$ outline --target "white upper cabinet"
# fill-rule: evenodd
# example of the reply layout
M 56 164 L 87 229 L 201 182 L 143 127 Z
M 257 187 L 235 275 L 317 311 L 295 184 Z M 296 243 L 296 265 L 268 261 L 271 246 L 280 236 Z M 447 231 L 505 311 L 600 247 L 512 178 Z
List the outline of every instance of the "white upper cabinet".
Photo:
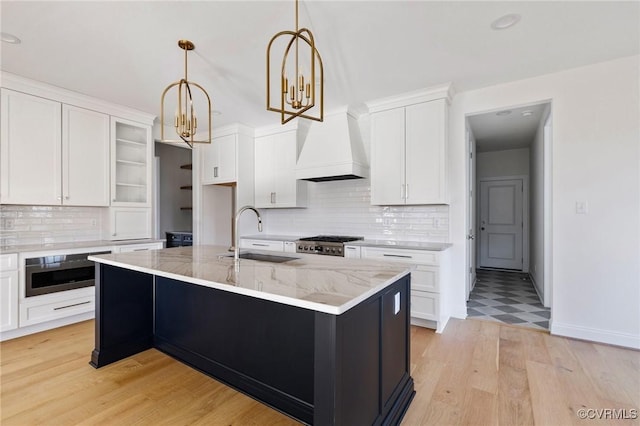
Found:
M 109 205 L 109 116 L 86 109 L 65 105 L 59 102 L 2 88 L 1 98 L 1 177 L 0 202 L 10 204 L 100 206 Z
M 109 145 L 110 126 L 108 115 L 68 105 L 63 105 L 63 117 L 62 128 L 63 132 L 62 149 L 62 189 L 64 205 L 89 206 L 109 206 Z
M 448 204 L 446 183 L 448 106 L 448 87 L 440 91 L 430 92 L 412 97 L 409 105 L 402 105 L 402 100 L 384 101 L 369 104 L 371 114 L 371 203 L 376 205 Z
M 307 207 L 307 181 L 296 180 L 296 164 L 298 152 L 297 131 L 293 129 L 271 133 L 258 133 L 255 139 L 255 208 L 280 208 Z
M 146 207 L 150 206 L 152 173 L 151 164 L 152 153 L 151 126 L 111 116 L 111 206 L 130 206 Z
M 213 139 L 210 145 L 203 145 L 202 152 L 202 162 L 201 171 L 203 184 L 218 184 L 235 182 L 237 177 L 237 163 L 236 159 L 237 135 L 227 135 Z
M 9 90 L 2 88 L 1 93 L 1 186 L 0 201 L 4 204 L 23 204 L 52 205 L 61 204 L 62 197 L 61 184 L 61 103 Z
M 197 144 L 194 148 L 198 154 L 195 158 L 199 158 L 199 167 L 200 185 L 215 185 L 236 186 L 236 206 L 240 207 L 254 202 L 254 130 L 238 123 L 214 129 L 212 144 Z

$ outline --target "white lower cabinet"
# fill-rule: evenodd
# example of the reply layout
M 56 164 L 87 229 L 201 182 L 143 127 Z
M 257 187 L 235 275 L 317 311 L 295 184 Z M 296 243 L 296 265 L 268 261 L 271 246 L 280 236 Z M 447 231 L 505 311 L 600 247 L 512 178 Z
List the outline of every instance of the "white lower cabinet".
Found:
M 252 248 L 258 250 L 275 251 L 284 252 L 285 250 L 284 241 L 268 240 L 250 239 L 246 239 L 242 238 L 240 241 L 240 249 L 250 249 Z
M 16 329 L 18 326 L 18 295 L 19 287 L 17 261 L 17 254 L 5 254 L 0 256 L 0 332 Z
M 344 248 L 344 257 L 347 258 L 361 258 L 361 248 L 358 246 L 353 246 L 345 245 Z
M 440 284 L 441 271 L 444 252 L 436 251 L 400 249 L 362 246 L 360 250 L 362 259 L 376 259 L 384 261 L 413 264 L 415 268 L 411 273 L 411 320 L 412 324 L 436 329 L 436 332 L 442 332 L 449 317 L 443 314 L 442 304 L 442 290 Z
M 95 293 L 94 286 L 80 289 L 27 298 L 20 303 L 20 327 L 32 325 L 63 318 L 70 316 L 95 311 Z

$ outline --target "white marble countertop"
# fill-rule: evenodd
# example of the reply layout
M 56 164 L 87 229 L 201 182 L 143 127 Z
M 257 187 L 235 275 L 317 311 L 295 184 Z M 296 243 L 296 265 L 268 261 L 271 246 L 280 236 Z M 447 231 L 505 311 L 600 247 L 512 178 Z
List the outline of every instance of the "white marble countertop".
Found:
M 240 259 L 237 268 L 226 246 L 194 246 L 157 250 L 90 256 L 88 260 L 191 283 L 335 315 L 343 313 L 394 282 L 411 271 L 411 266 L 392 263 L 318 255 L 250 251 L 264 254 L 293 257 L 297 259 L 281 263 L 277 263 Z
M 52 251 L 72 249 L 76 249 L 102 247 L 110 247 L 123 245 L 140 244 L 160 242 L 165 242 L 165 239 L 136 239 L 134 240 L 106 240 L 84 241 L 62 243 L 42 244 L 25 245 L 0 247 L 0 253 L 5 254 L 15 253 L 34 252 Z
M 354 246 L 378 247 L 385 248 L 408 249 L 414 250 L 437 251 L 442 251 L 447 249 L 453 245 L 450 243 L 426 242 L 403 241 L 383 240 L 370 240 L 366 239 L 346 243 L 345 245 Z

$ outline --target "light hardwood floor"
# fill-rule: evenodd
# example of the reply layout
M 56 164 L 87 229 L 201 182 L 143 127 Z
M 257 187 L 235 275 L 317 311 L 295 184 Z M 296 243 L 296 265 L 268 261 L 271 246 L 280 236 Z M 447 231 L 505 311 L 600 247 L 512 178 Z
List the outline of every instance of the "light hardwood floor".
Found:
M 629 417 L 640 408 L 640 352 L 626 349 L 552 336 L 545 332 L 477 320 L 451 320 L 441 336 L 431 330 L 413 327 L 411 331 L 411 367 L 417 393 L 403 421 L 403 425 L 602 425 L 606 424 L 639 425 L 639 419 L 618 420 L 580 420 L 576 413 L 580 408 L 625 410 Z M 19 425 L 287 425 L 296 423 L 287 417 L 235 391 L 155 350 L 149 350 L 95 371 L 88 363 L 93 344 L 93 320 L 0 343 L 0 423 L 4 426 Z

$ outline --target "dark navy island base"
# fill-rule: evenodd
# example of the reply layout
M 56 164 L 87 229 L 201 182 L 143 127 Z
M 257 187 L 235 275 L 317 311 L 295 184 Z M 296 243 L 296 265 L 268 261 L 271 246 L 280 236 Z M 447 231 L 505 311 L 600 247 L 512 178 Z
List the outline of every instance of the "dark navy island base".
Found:
M 398 425 L 415 394 L 413 381 L 409 373 L 409 307 L 410 275 L 405 276 L 341 315 L 333 315 L 104 264 L 96 263 L 96 319 L 95 348 L 91 356 L 91 365 L 98 368 L 151 348 L 156 348 L 182 362 L 306 424 L 321 425 Z M 400 292 L 400 311 L 396 313 L 394 300 Z

